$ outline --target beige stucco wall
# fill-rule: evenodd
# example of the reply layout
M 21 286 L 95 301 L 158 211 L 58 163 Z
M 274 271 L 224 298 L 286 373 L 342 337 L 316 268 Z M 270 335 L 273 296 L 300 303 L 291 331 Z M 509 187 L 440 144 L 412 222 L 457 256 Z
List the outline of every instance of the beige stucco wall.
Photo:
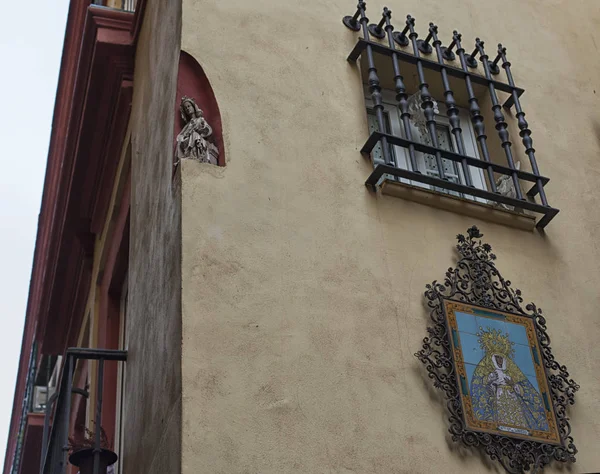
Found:
M 175 99 L 181 22 L 181 3 L 151 0 L 146 3 L 144 21 L 137 45 L 131 124 L 132 168 L 130 250 L 128 281 L 129 294 L 126 321 L 126 347 L 128 353 L 123 394 L 123 463 L 122 474 L 160 474 L 181 472 L 181 211 L 180 186 L 173 182 L 172 156 L 173 124 L 172 105 Z
M 363 184 L 371 168 L 358 151 L 368 136 L 359 70 L 344 60 L 359 36 L 342 27 L 341 17 L 352 13 L 356 2 L 349 0 L 202 0 L 183 0 L 182 48 L 198 59 L 210 79 L 222 113 L 228 163 L 226 169 L 185 161 L 182 171 L 183 387 L 183 473 L 425 473 L 500 472 L 499 466 L 459 448 L 449 440 L 446 409 L 414 354 L 420 347 L 427 323 L 422 294 L 426 283 L 442 278 L 454 260 L 454 236 L 476 223 L 497 252 L 500 271 L 545 311 L 555 355 L 581 385 L 576 405 L 569 411 L 579 452 L 571 473 L 600 471 L 600 429 L 598 360 L 600 263 L 598 192 L 599 123 L 596 87 L 600 64 L 589 59 L 598 54 L 593 35 L 600 18 L 596 0 L 579 1 L 576 9 L 569 1 L 495 0 L 388 2 L 396 17 L 414 14 L 420 32 L 434 19 L 446 44 L 453 28 L 460 29 L 469 48 L 478 34 L 492 46 L 501 40 L 507 46 L 517 82 L 527 90 L 522 102 L 531 126 L 541 170 L 553 180 L 546 189 L 551 203 L 562 210 L 543 235 L 485 222 L 392 197 L 371 195 Z M 376 19 L 384 2 L 370 1 L 369 15 Z

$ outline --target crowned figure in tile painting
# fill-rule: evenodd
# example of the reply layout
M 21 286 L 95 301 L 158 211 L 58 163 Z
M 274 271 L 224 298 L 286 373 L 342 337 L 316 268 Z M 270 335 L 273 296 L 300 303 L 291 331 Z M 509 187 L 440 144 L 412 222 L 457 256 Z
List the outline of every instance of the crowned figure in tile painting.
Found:
M 470 393 L 474 413 L 479 420 L 499 423 L 505 430 L 515 429 L 518 433 L 518 429 L 547 431 L 548 427 L 543 404 L 540 394 L 514 361 L 514 343 L 510 341 L 508 334 L 504 334 L 498 329 L 485 329 L 481 328 L 477 334 L 480 347 L 484 352 L 484 356 L 477 366 L 472 376 Z

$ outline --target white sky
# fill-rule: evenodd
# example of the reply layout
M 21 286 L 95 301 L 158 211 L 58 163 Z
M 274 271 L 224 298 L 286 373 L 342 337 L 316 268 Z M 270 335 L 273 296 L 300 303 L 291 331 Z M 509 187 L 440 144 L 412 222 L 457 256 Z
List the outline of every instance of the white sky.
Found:
M 26 1 L 3 1 L 0 19 L 0 187 L 0 355 L 0 458 L 3 466 L 17 371 L 37 227 L 47 156 L 51 124 L 67 14 L 68 0 L 28 0 Z

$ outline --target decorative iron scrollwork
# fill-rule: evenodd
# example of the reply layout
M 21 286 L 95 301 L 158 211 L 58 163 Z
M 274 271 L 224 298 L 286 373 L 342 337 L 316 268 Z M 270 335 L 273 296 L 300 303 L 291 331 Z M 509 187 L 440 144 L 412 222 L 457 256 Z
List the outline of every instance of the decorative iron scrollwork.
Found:
M 503 278 L 495 264 L 496 257 L 490 245 L 481 241 L 483 236 L 477 227 L 473 226 L 467 230 L 467 236 L 459 234 L 457 248 L 460 258 L 455 268 L 448 268 L 443 283 L 434 281 L 426 286 L 425 296 L 433 325 L 427 328 L 428 337 L 424 338 L 422 349 L 414 355 L 425 364 L 429 376 L 433 381 L 435 387 L 443 391 L 449 413 L 449 431 L 454 442 L 461 442 L 470 447 L 482 448 L 492 460 L 498 460 L 507 472 L 516 474 L 528 471 L 537 472 L 552 461 L 575 462 L 576 449 L 571 434 L 571 427 L 566 414 L 567 405 L 574 405 L 574 394 L 580 388 L 569 375 L 566 368 L 558 363 L 552 353 L 545 319 L 540 308 L 531 302 L 522 308 L 523 299 L 521 291 L 513 288 L 510 281 Z M 453 342 L 443 305 L 449 300 L 464 303 L 531 318 L 542 358 L 561 442 L 553 444 L 506 435 L 474 430 L 467 426 L 461 396 L 456 363 L 453 357 Z

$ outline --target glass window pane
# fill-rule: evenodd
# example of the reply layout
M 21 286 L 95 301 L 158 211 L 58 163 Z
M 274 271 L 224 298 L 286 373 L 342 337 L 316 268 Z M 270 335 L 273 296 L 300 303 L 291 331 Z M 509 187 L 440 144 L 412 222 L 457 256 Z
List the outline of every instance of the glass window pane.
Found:
M 438 123 L 436 126 L 436 132 L 439 148 L 449 151 L 455 151 L 452 142 L 450 128 L 443 124 Z M 445 177 L 451 182 L 460 183 L 460 178 L 457 165 L 454 161 L 442 158 L 442 163 L 444 170 Z M 434 155 L 426 154 L 424 156 L 427 174 L 439 177 L 439 173 L 436 160 Z M 442 192 L 458 196 L 462 195 L 457 192 L 434 187 L 436 191 Z
M 374 166 L 385 163 L 383 155 L 382 144 L 379 142 L 373 149 L 371 152 L 371 156 L 373 161 Z M 375 113 L 374 109 L 367 109 L 369 132 L 370 134 L 375 131 L 379 131 L 378 122 Z M 387 111 L 384 111 L 385 133 L 391 133 L 390 131 L 391 129 L 389 119 L 389 115 Z M 392 146 L 388 145 L 389 152 L 392 159 L 395 163 L 394 157 L 393 150 Z

